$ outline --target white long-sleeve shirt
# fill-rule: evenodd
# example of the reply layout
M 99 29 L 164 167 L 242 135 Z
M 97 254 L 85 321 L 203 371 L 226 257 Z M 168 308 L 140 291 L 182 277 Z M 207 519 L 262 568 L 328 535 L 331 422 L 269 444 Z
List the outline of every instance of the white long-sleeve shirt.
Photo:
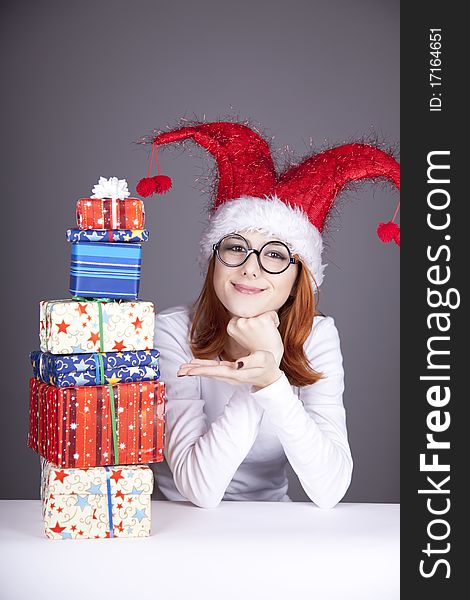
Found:
M 165 461 L 156 465 L 156 482 L 163 495 L 170 500 L 188 500 L 201 507 L 216 507 L 221 500 L 288 501 L 288 481 L 285 468 L 288 460 L 310 499 L 320 507 L 331 508 L 342 499 L 350 483 L 352 471 L 352 458 L 348 442 L 343 401 L 344 377 L 338 332 L 331 317 L 317 316 L 303 348 L 312 368 L 324 374 L 325 378 L 305 387 L 291 386 L 285 374 L 272 384 L 253 393 L 251 384 L 235 385 L 206 377 L 193 376 L 177 377 L 176 373 L 180 365 L 194 358 L 189 347 L 190 316 L 188 306 L 176 306 L 157 313 L 155 327 L 155 346 L 160 352 L 161 379 L 166 385 L 166 412 Z

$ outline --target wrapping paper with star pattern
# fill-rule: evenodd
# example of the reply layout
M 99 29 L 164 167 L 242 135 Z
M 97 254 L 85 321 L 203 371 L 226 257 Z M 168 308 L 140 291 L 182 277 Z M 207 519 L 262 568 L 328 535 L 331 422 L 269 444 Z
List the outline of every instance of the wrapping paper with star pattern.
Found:
M 153 472 L 148 466 L 119 466 L 107 468 L 99 467 L 84 469 L 59 469 L 46 460 L 41 460 L 41 494 L 43 517 L 46 536 L 51 539 L 72 539 L 130 537 L 143 537 L 150 535 L 151 521 L 151 495 L 153 488 Z
M 149 381 L 111 385 L 59 388 L 30 378 L 30 400 L 28 446 L 56 466 L 68 468 L 78 468 L 122 464 L 139 464 L 163 461 L 164 437 L 165 385 L 159 381 Z
M 56 355 L 49 352 L 31 351 L 30 356 L 34 377 L 44 382 L 60 387 L 68 387 L 105 384 L 128 383 L 134 381 L 152 380 L 160 378 L 159 363 L 160 352 L 156 349 L 123 352 L 73 354 L 65 355 Z
M 144 204 L 142 200 L 136 198 L 114 199 L 106 198 L 102 199 L 96 198 L 82 198 L 77 201 L 76 210 L 77 224 L 80 229 L 143 229 L 145 220 Z
M 149 240 L 149 231 L 146 229 L 136 229 L 132 230 L 128 229 L 110 229 L 112 230 L 104 229 L 83 230 L 79 229 L 68 229 L 66 233 L 66 239 L 70 242 L 120 242 L 137 243 Z
M 155 309 L 153 303 L 139 300 L 131 301 L 101 301 L 103 340 L 100 340 L 99 311 L 99 302 L 88 300 L 61 299 L 40 301 L 40 350 L 44 352 L 48 351 L 54 354 L 75 354 L 95 352 L 119 352 L 133 350 L 147 350 L 154 347 L 154 331 Z

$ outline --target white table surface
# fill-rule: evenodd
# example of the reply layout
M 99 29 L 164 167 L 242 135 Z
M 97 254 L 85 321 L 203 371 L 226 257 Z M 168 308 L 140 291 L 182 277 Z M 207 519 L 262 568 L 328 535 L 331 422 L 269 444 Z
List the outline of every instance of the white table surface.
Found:
M 314 600 L 386 600 L 399 598 L 399 504 L 340 504 L 329 510 L 320 509 L 311 503 L 222 502 L 216 509 L 202 509 L 185 502 L 152 502 L 152 534 L 149 538 L 101 540 L 49 540 L 44 537 L 40 501 L 29 500 L 2 500 L 0 504 L 0 599 L 5 600 L 76 600 L 148 600 L 213 600 L 274 600 L 279 599 Z

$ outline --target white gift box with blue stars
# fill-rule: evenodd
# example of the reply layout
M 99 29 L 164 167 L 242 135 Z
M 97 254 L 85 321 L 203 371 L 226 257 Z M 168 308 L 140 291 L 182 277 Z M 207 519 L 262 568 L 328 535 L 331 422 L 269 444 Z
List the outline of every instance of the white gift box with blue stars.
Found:
M 45 532 L 47 537 L 53 539 L 71 539 L 129 537 L 142 537 L 150 535 L 151 521 L 151 495 L 153 488 L 153 472 L 147 465 L 121 465 L 109 467 L 97 467 L 85 469 L 62 469 L 41 458 L 41 494 Z

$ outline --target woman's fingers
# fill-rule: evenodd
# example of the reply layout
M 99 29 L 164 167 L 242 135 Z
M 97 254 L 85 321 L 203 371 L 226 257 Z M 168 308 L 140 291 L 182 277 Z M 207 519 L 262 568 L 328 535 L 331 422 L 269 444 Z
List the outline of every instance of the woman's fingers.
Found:
M 193 365 L 228 365 L 232 364 L 231 362 L 227 361 L 208 359 L 200 359 L 194 358 L 189 362 L 191 363 L 184 363 L 180 366 Z
M 178 376 L 188 375 L 192 375 L 216 377 L 233 377 L 235 372 L 245 371 L 248 369 L 262 369 L 266 367 L 265 352 L 256 352 L 250 355 L 242 357 L 234 362 L 226 361 L 217 362 L 219 361 L 200 359 L 194 359 L 189 363 L 185 363 L 181 365 L 178 371 Z M 243 380 L 243 376 L 235 375 L 237 381 Z
M 179 366 L 179 371 L 189 368 L 196 365 L 209 366 L 217 366 L 222 365 L 229 366 L 234 364 L 228 361 L 223 361 L 207 359 L 199 359 L 193 358 L 190 363 L 184 363 Z
M 269 311 L 265 314 L 269 314 L 269 315 L 273 321 L 275 327 L 278 327 L 280 323 L 279 317 L 277 311 L 271 310 L 273 311 Z
M 189 362 L 191 363 L 184 363 L 187 364 L 211 364 L 218 365 L 220 361 L 217 359 L 200 359 L 194 358 Z
M 222 361 L 206 359 L 193 359 L 188 363 L 180 364 L 179 371 L 201 366 L 211 367 L 226 366 L 230 368 L 237 369 L 244 367 L 262 367 L 266 366 L 273 353 L 265 351 L 256 351 L 248 355 L 240 358 L 235 361 Z
M 178 376 L 193 376 L 208 377 L 220 380 L 235 384 L 242 384 L 250 382 L 253 376 L 263 371 L 261 367 L 256 367 L 248 369 L 237 369 L 236 366 L 193 366 L 193 367 L 182 373 Z M 236 363 L 232 363 L 232 365 L 236 365 Z

